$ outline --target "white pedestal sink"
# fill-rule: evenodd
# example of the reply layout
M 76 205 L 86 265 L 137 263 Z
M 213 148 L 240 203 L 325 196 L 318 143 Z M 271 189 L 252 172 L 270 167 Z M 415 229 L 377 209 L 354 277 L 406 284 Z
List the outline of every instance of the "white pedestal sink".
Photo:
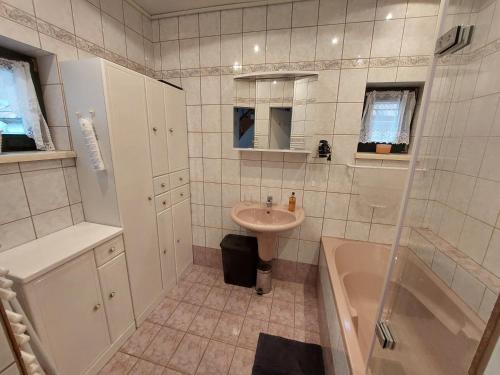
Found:
M 258 241 L 258 251 L 260 259 L 267 262 L 271 261 L 274 257 L 277 247 L 278 233 L 293 229 L 298 226 L 304 221 L 305 216 L 303 208 L 298 208 L 293 212 L 288 211 L 288 207 L 280 205 L 274 205 L 269 209 L 265 204 L 252 202 L 240 202 L 233 207 L 231 214 L 232 219 L 242 227 L 255 233 Z

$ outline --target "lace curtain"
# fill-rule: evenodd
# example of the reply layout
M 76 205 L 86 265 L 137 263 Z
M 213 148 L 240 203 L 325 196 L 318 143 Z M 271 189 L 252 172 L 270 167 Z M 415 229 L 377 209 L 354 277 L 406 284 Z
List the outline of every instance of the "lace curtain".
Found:
M 30 65 L 26 62 L 20 61 L 16 61 L 0 58 L 0 82 L 2 87 L 0 87 L 0 110 L 2 117 L 17 117 L 22 119 L 22 126 L 25 134 L 34 140 L 36 145 L 37 150 L 47 151 L 55 149 L 46 121 L 42 113 L 30 72 Z
M 409 144 L 410 134 L 410 126 L 416 103 L 416 99 L 415 92 L 410 90 L 398 91 L 377 91 L 373 90 L 367 94 L 366 102 L 362 118 L 362 123 L 359 143 L 369 143 L 373 142 L 377 143 L 400 144 Z

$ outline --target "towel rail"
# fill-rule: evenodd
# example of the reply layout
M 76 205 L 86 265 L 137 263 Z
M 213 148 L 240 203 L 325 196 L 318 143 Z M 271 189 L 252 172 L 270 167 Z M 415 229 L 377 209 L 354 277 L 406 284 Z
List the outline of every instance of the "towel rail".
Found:
M 349 163 L 348 162 L 347 166 L 354 169 L 372 169 L 391 170 L 408 170 L 408 168 L 404 167 L 397 167 L 379 166 L 361 165 L 357 165 Z M 428 170 L 424 168 L 418 168 L 414 170 L 420 172 L 425 172 Z

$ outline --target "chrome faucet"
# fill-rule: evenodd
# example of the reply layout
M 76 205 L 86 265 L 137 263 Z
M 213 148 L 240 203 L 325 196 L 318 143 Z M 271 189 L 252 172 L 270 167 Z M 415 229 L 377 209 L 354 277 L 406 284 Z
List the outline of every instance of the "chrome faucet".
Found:
M 267 196 L 266 207 L 271 208 L 272 208 L 273 203 L 273 199 L 272 196 L 269 195 Z

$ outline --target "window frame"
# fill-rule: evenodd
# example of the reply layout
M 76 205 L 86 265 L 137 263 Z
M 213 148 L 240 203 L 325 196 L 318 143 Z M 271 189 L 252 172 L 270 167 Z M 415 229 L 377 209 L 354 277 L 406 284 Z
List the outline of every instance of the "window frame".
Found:
M 402 92 L 406 90 L 415 92 L 415 98 L 416 104 L 412 114 L 410 125 L 410 135 L 412 132 L 417 111 L 418 111 L 420 102 L 420 90 L 422 90 L 422 87 L 413 85 L 408 86 L 368 86 L 365 91 L 364 101 L 363 106 L 362 113 L 364 113 L 367 103 L 368 94 L 374 91 L 400 91 Z M 364 143 L 358 142 L 357 152 L 366 153 L 376 153 L 376 144 L 386 144 L 388 143 L 376 142 Z M 397 144 L 391 144 L 391 149 L 390 153 L 399 154 L 408 154 L 410 146 L 410 142 L 407 144 L 403 143 Z
M 35 57 L 25 55 L 9 49 L 0 46 L 0 58 L 4 58 L 6 59 L 27 62 L 30 67 L 30 71 L 40 108 L 45 119 L 47 119 L 46 110 L 43 99 L 43 94 L 42 87 L 38 72 L 38 65 Z M 37 151 L 34 140 L 23 134 L 2 134 L 2 152 L 36 151 Z

